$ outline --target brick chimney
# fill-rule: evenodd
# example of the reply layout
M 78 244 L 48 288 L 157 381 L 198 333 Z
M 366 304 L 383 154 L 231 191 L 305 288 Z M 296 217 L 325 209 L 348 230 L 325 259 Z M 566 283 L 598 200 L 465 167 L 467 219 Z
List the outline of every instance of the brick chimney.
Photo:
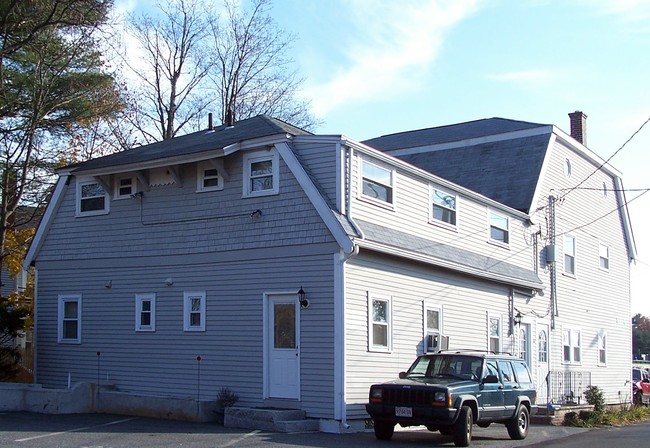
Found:
M 570 118 L 570 135 L 576 140 L 586 146 L 587 142 L 586 133 L 586 123 L 587 115 L 580 111 L 576 111 L 568 114 Z

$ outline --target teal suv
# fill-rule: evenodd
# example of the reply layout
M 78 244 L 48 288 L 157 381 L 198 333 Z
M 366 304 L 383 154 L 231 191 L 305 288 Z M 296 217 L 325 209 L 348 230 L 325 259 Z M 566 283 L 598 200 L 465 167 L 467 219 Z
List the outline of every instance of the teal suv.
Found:
M 510 355 L 475 352 L 439 352 L 439 353 L 420 355 L 406 372 L 400 372 L 398 380 L 372 385 L 366 410 L 373 420 L 375 436 L 381 440 L 388 440 L 392 437 L 395 425 L 399 423 L 402 427 L 424 425 L 431 431 L 439 431 L 443 434 L 452 436 L 455 446 L 470 446 L 473 423 L 485 428 L 492 423 L 504 423 L 511 439 L 521 440 L 527 436 L 531 416 L 537 411 L 535 390 L 530 372 L 524 360 Z

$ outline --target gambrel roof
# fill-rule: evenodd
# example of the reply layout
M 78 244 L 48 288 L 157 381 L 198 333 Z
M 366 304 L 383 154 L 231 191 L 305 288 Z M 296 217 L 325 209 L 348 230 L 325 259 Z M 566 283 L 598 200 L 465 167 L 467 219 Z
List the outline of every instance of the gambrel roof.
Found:
M 498 118 L 490 118 L 471 122 L 394 134 L 371 139 L 363 142 L 369 146 L 382 150 L 426 171 L 458 184 L 517 210 L 528 213 L 532 204 L 538 180 L 540 176 L 544 159 L 553 133 L 553 126 Z

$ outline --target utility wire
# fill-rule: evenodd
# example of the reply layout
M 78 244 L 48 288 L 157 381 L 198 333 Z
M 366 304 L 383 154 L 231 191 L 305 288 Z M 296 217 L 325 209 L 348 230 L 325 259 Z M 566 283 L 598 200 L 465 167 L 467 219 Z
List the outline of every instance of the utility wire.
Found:
M 614 157 L 635 137 L 645 126 L 650 120 L 650 116 L 628 139 L 623 145 L 619 148 L 606 160 L 597 168 L 589 175 L 586 177 L 579 183 L 575 186 L 569 189 L 563 196 L 563 198 L 569 194 L 576 189 L 590 178 L 597 172 L 601 170 L 604 165 L 608 164 L 610 160 Z

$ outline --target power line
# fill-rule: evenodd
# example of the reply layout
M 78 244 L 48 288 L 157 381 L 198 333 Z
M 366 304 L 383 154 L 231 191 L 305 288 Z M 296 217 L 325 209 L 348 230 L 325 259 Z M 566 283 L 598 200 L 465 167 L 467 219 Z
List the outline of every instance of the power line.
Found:
M 606 160 L 602 164 L 575 186 L 571 188 L 565 193 L 563 197 L 565 197 L 584 183 L 596 173 L 601 170 L 604 165 L 608 164 L 610 160 L 614 157 L 635 137 L 645 126 L 650 120 L 649 116 L 648 119 L 627 139 L 623 145 L 619 148 Z

